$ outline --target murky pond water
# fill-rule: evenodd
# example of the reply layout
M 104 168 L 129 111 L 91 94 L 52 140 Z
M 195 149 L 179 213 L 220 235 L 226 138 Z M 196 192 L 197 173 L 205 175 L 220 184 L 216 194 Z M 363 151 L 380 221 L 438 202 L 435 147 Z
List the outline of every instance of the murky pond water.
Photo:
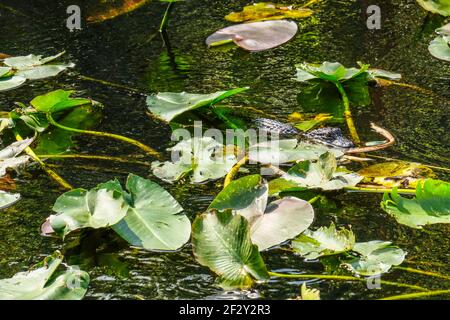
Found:
M 368 106 L 353 108 L 360 136 L 367 141 L 377 138 L 368 127 L 372 121 L 392 132 L 398 140 L 395 146 L 377 154 L 449 168 L 449 134 L 450 64 L 432 58 L 426 49 L 435 28 L 444 23 L 443 19 L 429 17 L 413 0 L 378 0 L 382 13 L 382 30 L 367 30 L 365 9 L 370 1 L 335 0 L 325 1 L 313 17 L 299 21 L 299 34 L 294 40 L 276 49 L 252 54 L 239 50 L 208 50 L 204 44 L 205 36 L 228 24 L 222 17 L 245 6 L 249 1 L 191 0 L 174 5 L 165 44 L 157 32 L 166 5 L 154 1 L 131 13 L 100 24 L 82 26 L 84 30 L 72 33 L 65 27 L 66 7 L 77 1 L 0 0 L 0 52 L 12 55 L 38 54 L 51 55 L 66 49 L 65 59 L 77 64 L 72 72 L 51 79 L 30 82 L 16 90 L 0 93 L 0 110 L 10 111 L 15 101 L 29 102 L 34 96 L 59 88 L 74 89 L 105 104 L 101 123 L 96 129 L 134 137 L 161 151 L 170 146 L 171 127 L 146 115 L 145 96 L 84 79 L 82 75 L 133 87 L 143 93 L 166 91 L 207 92 L 250 85 L 250 90 L 229 100 L 236 106 L 250 106 L 283 118 L 295 111 L 305 111 L 296 99 L 302 88 L 293 78 L 297 62 L 336 61 L 352 67 L 360 60 L 375 67 L 402 73 L 404 82 L 432 91 L 433 95 L 402 87 L 371 88 L 372 103 Z M 69 237 L 64 244 L 59 240 L 40 236 L 38 228 L 51 211 L 52 203 L 62 191 L 37 167 L 32 167 L 20 176 L 17 187 L 23 198 L 18 204 L 0 213 L 0 278 L 9 277 L 57 249 L 62 250 L 71 263 L 80 264 L 92 277 L 87 299 L 133 299 L 139 296 L 150 299 L 252 298 L 285 299 L 297 296 L 301 281 L 276 279 L 245 293 L 225 293 L 214 285 L 214 278 L 209 270 L 195 263 L 190 246 L 177 253 L 154 253 L 131 249 L 111 232 L 85 232 L 80 236 Z M 449 273 L 449 225 L 436 225 L 416 230 L 398 224 L 380 208 L 381 194 L 331 193 L 327 195 L 332 205 L 317 209 L 314 226 L 328 225 L 332 221 L 339 225 L 351 225 L 359 241 L 388 240 L 408 251 L 406 266 L 444 273 Z M 92 161 L 65 160 L 51 162 L 58 165 L 55 169 L 73 185 L 88 188 L 115 177 L 123 181 L 129 172 L 153 179 L 147 167 Z M 324 299 L 367 299 L 409 292 L 405 289 L 383 285 L 381 290 L 368 290 L 364 283 L 312 280 Z M 205 209 L 219 189 L 218 183 L 199 186 L 162 184 L 178 199 L 191 218 Z M 307 263 L 283 249 L 262 253 L 269 270 L 323 273 L 320 263 Z M 138 149 L 113 141 L 81 136 L 76 138 L 78 152 L 138 157 Z M 445 283 L 438 279 L 395 270 L 385 275 L 381 279 L 420 285 L 432 289 L 445 288 Z M 101 0 L 81 1 L 82 13 L 88 15 L 99 10 Z M 298 4 L 304 1 L 287 1 L 286 4 Z M 442 180 L 450 178 L 437 172 Z

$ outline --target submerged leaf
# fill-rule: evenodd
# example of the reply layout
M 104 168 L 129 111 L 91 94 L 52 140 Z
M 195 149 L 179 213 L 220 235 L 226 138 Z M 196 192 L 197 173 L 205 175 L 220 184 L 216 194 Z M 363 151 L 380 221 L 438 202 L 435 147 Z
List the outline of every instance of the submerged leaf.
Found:
M 274 48 L 283 44 L 289 41 L 296 35 L 298 28 L 297 24 L 293 21 L 281 20 L 272 20 L 270 21 L 264 21 L 247 23 L 234 25 L 218 30 L 206 39 L 206 44 L 209 46 L 213 46 L 232 41 L 241 48 L 253 52 L 262 51 Z
M 313 11 L 309 9 L 301 8 L 295 8 L 292 6 L 283 5 L 264 2 L 256 3 L 251 5 L 245 6 L 241 12 L 233 12 L 224 17 L 225 19 L 232 22 L 260 21 L 267 20 L 290 19 L 298 19 L 308 17 L 312 15 Z
M 426 179 L 417 183 L 415 198 L 410 199 L 402 197 L 398 193 L 397 188 L 393 189 L 392 193 L 385 193 L 381 205 L 384 210 L 395 218 L 400 223 L 413 228 L 421 228 L 425 225 L 439 223 L 450 223 L 450 183 L 438 180 Z
M 73 267 L 69 267 L 62 273 L 56 271 L 62 262 L 63 256 L 57 251 L 52 255 L 47 257 L 39 264 L 33 267 L 31 271 L 18 273 L 11 278 L 0 280 L 0 300 L 81 300 L 87 292 L 89 281 L 89 275 L 85 272 Z
M 250 175 L 231 182 L 228 186 L 221 191 L 211 204 L 209 209 L 226 210 L 232 210 L 233 213 L 241 215 L 246 218 L 250 225 L 250 230 L 252 242 L 257 245 L 260 251 L 267 249 L 293 238 L 308 228 L 311 224 L 314 218 L 314 211 L 311 205 L 306 201 L 292 197 L 287 197 L 273 202 L 267 205 L 268 199 L 268 184 L 258 175 Z
M 431 169 L 418 163 L 413 163 L 401 161 L 392 161 L 390 162 L 375 164 L 364 168 L 358 171 L 358 174 L 364 177 L 363 182 L 379 185 L 392 188 L 393 187 L 403 187 L 401 188 L 415 187 L 420 179 L 425 178 L 433 178 L 435 175 Z
M 321 227 L 315 231 L 307 230 L 301 235 L 299 237 L 292 241 L 292 247 L 295 252 L 308 259 L 315 259 L 320 257 L 342 253 L 352 250 L 355 243 L 355 237 L 352 231 L 344 228 L 337 230 L 333 223 L 328 227 Z
M 249 88 L 238 88 L 232 90 L 215 92 L 210 94 L 195 94 L 183 92 L 179 93 L 168 92 L 160 93 L 147 97 L 147 103 L 149 111 L 168 122 L 172 121 L 176 117 L 186 112 L 205 106 L 210 106 L 226 98 L 244 91 Z
M 209 137 L 195 138 L 182 141 L 173 147 L 169 149 L 172 153 L 173 162 L 168 161 L 163 163 L 156 161 L 152 163 L 152 169 L 154 174 L 161 179 L 170 182 L 177 181 L 187 174 L 192 172 L 191 182 L 196 183 L 201 183 L 210 180 L 219 179 L 227 174 L 237 161 L 237 159 L 233 152 L 229 152 L 224 145 Z
M 255 281 L 269 280 L 269 276 L 263 260 L 256 245 L 252 244 L 250 233 L 249 225 L 246 219 L 239 215 L 234 215 L 230 212 L 210 212 L 197 216 L 193 224 L 192 233 L 192 241 L 194 256 L 199 263 L 209 268 L 219 276 L 219 284 L 226 289 L 239 288 L 250 288 Z
M 183 212 L 183 208 L 178 203 L 168 192 L 157 184 L 149 180 L 144 179 L 136 175 L 130 174 L 127 180 L 126 187 L 130 194 L 132 204 L 129 208 L 125 218 L 112 227 L 121 237 L 128 241 L 131 245 L 143 248 L 147 250 L 176 250 L 183 246 L 189 239 L 191 231 L 191 225 L 189 220 Z
M 450 61 L 450 36 L 448 36 L 440 35 L 430 42 L 430 44 L 428 48 L 429 52 L 435 57 L 442 60 L 446 61 Z
M 353 251 L 359 254 L 360 256 L 346 261 L 344 264 L 346 266 L 352 271 L 360 275 L 369 276 L 378 275 L 389 271 L 391 267 L 399 265 L 403 262 L 406 255 L 406 252 L 399 248 L 391 245 L 391 242 L 379 241 L 371 241 L 369 242 L 356 243 L 353 248 Z
M 16 203 L 20 198 L 21 197 L 20 194 L 13 194 L 0 190 L 0 210 L 4 209 Z
M 315 144 L 310 144 L 302 142 L 299 142 L 295 139 L 285 139 L 283 140 L 275 140 L 263 142 L 250 146 L 248 151 L 249 159 L 255 163 L 268 164 L 281 164 L 303 160 L 316 160 L 323 154 L 327 152 L 331 153 L 336 157 L 341 157 L 344 153 L 337 149 L 329 148 L 323 145 Z

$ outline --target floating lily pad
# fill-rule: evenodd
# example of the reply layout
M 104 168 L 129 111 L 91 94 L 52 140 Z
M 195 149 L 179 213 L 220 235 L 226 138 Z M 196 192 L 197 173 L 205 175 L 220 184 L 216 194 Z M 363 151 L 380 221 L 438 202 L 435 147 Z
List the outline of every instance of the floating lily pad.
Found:
M 235 215 L 229 212 L 213 212 L 205 213 L 196 217 L 192 229 L 192 242 L 194 255 L 197 261 L 202 265 L 206 266 L 219 276 L 218 283 L 226 289 L 239 288 L 249 288 L 257 281 L 264 281 L 269 279 L 267 269 L 256 245 L 252 244 L 250 232 L 249 224 L 245 218 L 239 215 Z
M 156 161 L 152 163 L 152 168 L 154 175 L 167 182 L 173 182 L 179 180 L 184 176 L 191 173 L 191 183 L 201 183 L 210 180 L 219 179 L 227 174 L 237 161 L 237 159 L 233 152 L 227 151 L 225 146 L 210 137 L 204 137 L 202 138 L 195 138 L 182 141 L 173 147 L 169 149 L 172 153 L 172 157 L 176 157 L 173 162 L 169 161 L 163 162 Z
M 358 174 L 364 177 L 363 182 L 380 185 L 387 187 L 403 187 L 401 188 L 415 187 L 420 179 L 425 178 L 431 178 L 436 176 L 431 169 L 418 163 L 413 163 L 401 161 L 393 161 L 389 162 L 375 164 L 364 168 L 358 171 Z
M 445 16 L 450 16 L 450 2 L 447 0 L 417 0 L 417 1 L 425 10 Z
M 346 68 L 341 64 L 337 62 L 323 62 L 321 65 L 319 64 L 304 63 L 296 65 L 297 71 L 296 80 L 303 82 L 318 78 L 324 80 L 334 82 L 338 82 L 345 81 L 356 78 L 362 74 L 366 73 L 370 66 L 362 64 L 359 69 L 354 67 L 350 68 Z
M 11 278 L 0 280 L 0 300 L 81 300 L 86 294 L 90 279 L 87 273 L 76 268 L 67 266 L 65 271 L 61 272 L 57 270 L 62 264 L 63 256 L 57 251 L 52 255 L 47 257 L 40 263 L 33 267 L 31 271 L 18 273 Z
M 351 186 L 354 186 L 361 181 L 363 177 L 353 172 L 341 171 L 337 170 L 337 163 L 333 154 L 326 152 L 319 157 L 316 161 L 302 161 L 293 166 L 286 174 L 282 176 L 282 179 L 294 182 L 296 183 L 298 187 L 312 188 L 316 188 L 324 190 L 336 190 Z
M 74 108 L 83 105 L 92 103 L 92 101 L 88 99 L 82 98 L 74 98 L 70 97 L 75 91 L 68 91 L 59 89 L 36 97 L 29 103 L 38 111 L 43 112 L 50 112 L 54 113 Z
M 209 209 L 226 210 L 232 210 L 233 213 L 241 215 L 249 221 L 252 242 L 258 246 L 259 250 L 264 250 L 284 242 L 295 237 L 308 228 L 311 224 L 314 218 L 314 211 L 311 205 L 306 201 L 292 197 L 286 197 L 268 204 L 268 184 L 258 175 L 250 175 L 231 182 L 227 187 L 222 190 L 210 205 Z
M 7 169 L 10 168 L 16 170 L 23 165 L 29 161 L 29 156 L 17 156 L 21 153 L 34 141 L 30 138 L 15 142 L 0 151 L 0 177 L 3 177 L 6 173 Z
M 442 60 L 446 61 L 450 61 L 450 36 L 448 36 L 440 35 L 430 42 L 430 44 L 428 48 L 429 52 L 435 57 Z
M 238 88 L 232 90 L 215 92 L 210 94 L 195 94 L 183 92 L 179 93 L 168 92 L 160 93 L 156 95 L 148 96 L 146 101 L 150 112 L 154 114 L 168 122 L 185 112 L 206 106 L 210 106 L 218 102 L 231 96 L 247 90 L 249 88 Z
M 302 142 L 299 142 L 295 139 L 287 139 L 283 140 L 274 140 L 260 143 L 250 146 L 248 152 L 250 162 L 265 164 L 281 164 L 303 160 L 316 160 L 323 154 L 330 151 L 335 157 L 339 157 L 343 155 L 342 151 L 335 149 L 329 148 L 323 145 L 315 144 L 310 144 Z
M 413 228 L 421 228 L 425 225 L 439 223 L 450 223 L 450 183 L 438 180 L 426 179 L 417 184 L 415 197 L 411 199 L 403 197 L 398 194 L 397 188 L 393 189 L 392 193 L 385 193 L 381 205 L 384 210 L 395 218 L 400 223 Z
M 301 235 L 292 241 L 292 247 L 295 252 L 308 259 L 315 259 L 320 257 L 342 253 L 352 250 L 355 243 L 355 237 L 352 231 L 344 228 L 337 230 L 333 223 L 328 227 L 321 227 L 315 231 L 307 230 Z
M 6 77 L 0 78 L 0 91 L 5 91 L 10 90 L 16 88 L 20 86 L 24 83 L 26 82 L 26 78 L 19 76 L 13 76 L 9 77 Z
M 245 6 L 241 12 L 233 12 L 224 17 L 225 19 L 232 22 L 260 21 L 268 20 L 289 19 L 299 19 L 311 16 L 314 12 L 312 10 L 304 8 L 296 8 L 292 6 L 262 2 L 246 6 Z
M 21 197 L 20 194 L 13 194 L 0 190 L 0 210 L 4 209 L 16 203 L 20 198 Z
M 356 243 L 353 248 L 353 251 L 359 254 L 359 257 L 348 260 L 343 264 L 346 266 L 352 271 L 360 275 L 367 276 L 373 276 L 388 272 L 392 266 L 400 265 L 404 260 L 406 253 L 400 248 L 391 245 L 391 242 L 380 241 L 375 241 Z
M 282 20 L 273 20 L 269 21 L 264 21 L 241 24 L 231 26 L 218 30 L 206 39 L 206 45 L 211 46 L 232 41 L 240 47 L 246 50 L 254 52 L 258 51 L 262 51 L 274 48 L 283 44 L 292 39 L 297 34 L 298 27 L 296 23 L 292 21 Z
M 12 69 L 8 67 L 0 67 L 0 78 L 5 77 L 6 77 L 11 73 Z

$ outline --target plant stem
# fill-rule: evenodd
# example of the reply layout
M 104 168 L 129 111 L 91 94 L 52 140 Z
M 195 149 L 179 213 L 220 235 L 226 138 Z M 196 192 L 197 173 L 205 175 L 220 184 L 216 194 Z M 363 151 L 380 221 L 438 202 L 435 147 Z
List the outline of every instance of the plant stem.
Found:
M 58 155 L 38 155 L 38 157 L 43 158 L 72 159 L 82 159 L 99 160 L 103 160 L 119 162 L 124 163 L 137 164 L 145 166 L 150 166 L 151 164 L 149 162 L 136 160 L 110 156 L 91 155 L 79 154 L 60 154 Z
M 431 291 L 415 293 L 391 296 L 379 299 L 380 300 L 401 300 L 412 299 L 417 298 L 434 296 L 439 295 L 446 295 L 450 294 L 450 290 L 438 290 L 434 291 Z
M 142 95 L 144 96 L 145 94 L 136 89 L 129 87 L 125 85 L 114 83 L 104 80 L 91 77 L 82 75 L 76 75 L 79 79 L 94 82 L 99 83 L 106 86 L 111 87 L 122 89 L 134 94 Z
M 358 135 L 355 125 L 353 121 L 352 115 L 350 107 L 350 103 L 347 95 L 345 91 L 345 90 L 340 82 L 334 82 L 334 83 L 338 90 L 342 98 L 344 106 L 344 114 L 351 137 L 354 143 L 359 146 L 361 145 L 361 141 Z
M 296 278 L 305 279 L 314 279 L 312 278 L 321 279 L 333 280 L 344 281 L 354 281 L 365 282 L 368 280 L 364 278 L 359 278 L 351 276 L 324 275 L 318 274 L 319 275 L 313 274 L 285 274 L 273 272 L 269 272 L 269 275 L 275 277 L 287 278 L 291 278 L 296 279 Z M 421 291 L 430 291 L 423 287 L 412 285 L 401 283 L 380 280 L 381 284 L 389 285 L 399 287 L 405 287 L 416 290 Z
M 428 271 L 421 270 L 407 267 L 394 267 L 393 269 L 401 270 L 406 271 L 411 273 L 415 273 L 423 275 L 428 276 L 445 279 L 446 280 L 450 281 L 450 276 L 443 275 L 441 274 Z
M 169 16 L 169 15 L 173 2 L 169 2 L 166 9 L 162 20 L 159 28 L 159 32 L 163 32 L 165 29 L 168 22 Z
M 351 191 L 358 191 L 372 193 L 379 193 L 392 192 L 393 190 L 394 189 L 376 188 L 354 187 L 346 187 L 343 189 Z M 397 192 L 401 194 L 415 194 L 415 190 L 413 189 L 397 189 Z
M 314 197 L 307 201 L 310 203 L 311 204 L 312 204 L 316 202 L 316 201 L 320 199 L 320 195 L 318 195 Z
M 64 126 L 56 122 L 52 117 L 51 113 L 47 113 L 47 118 L 50 123 L 55 126 L 61 129 L 82 134 L 92 135 L 96 136 L 112 138 L 118 140 L 131 144 L 141 149 L 151 156 L 155 157 L 159 159 L 161 156 L 157 151 L 150 147 L 136 140 L 130 138 L 115 134 L 103 132 L 95 131 L 83 130 Z
M 391 161 L 397 161 L 408 162 L 406 161 L 393 158 L 376 155 L 372 155 L 372 154 L 367 158 L 373 158 L 386 160 Z M 434 169 L 444 171 L 450 172 L 450 168 L 448 168 L 436 166 L 420 163 L 419 163 L 420 165 Z
M 226 125 L 230 128 L 236 130 L 240 128 L 234 124 L 231 120 L 216 108 L 213 106 L 211 106 L 211 109 L 214 113 L 220 120 L 224 121 Z
M 246 155 L 239 161 L 235 164 L 231 170 L 230 170 L 225 178 L 224 183 L 224 188 L 228 186 L 241 167 L 248 161 L 248 155 Z
M 42 160 L 35 153 L 30 147 L 26 147 L 25 151 L 29 156 L 37 162 L 38 162 L 42 169 L 54 180 L 61 186 L 66 189 L 70 190 L 74 188 L 64 179 L 60 176 L 54 171 L 48 168 Z M 24 140 L 18 132 L 14 130 L 14 134 L 17 141 L 19 141 Z

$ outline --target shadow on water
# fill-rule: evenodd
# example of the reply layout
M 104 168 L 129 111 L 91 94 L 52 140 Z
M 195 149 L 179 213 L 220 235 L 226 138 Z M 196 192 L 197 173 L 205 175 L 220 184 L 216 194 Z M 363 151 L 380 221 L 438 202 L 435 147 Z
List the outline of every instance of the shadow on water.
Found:
M 229 50 L 208 50 L 203 43 L 206 36 L 229 23 L 222 19 L 224 15 L 245 5 L 247 1 L 230 0 L 188 1 L 175 5 L 164 42 L 156 32 L 165 9 L 163 4 L 151 2 L 128 14 L 97 24 L 83 24 L 81 31 L 71 33 L 65 26 L 66 7 L 74 1 L 31 1 L 3 0 L 0 9 L 1 51 L 10 55 L 41 54 L 47 55 L 66 50 L 65 60 L 76 63 L 75 69 L 69 73 L 48 80 L 31 82 L 15 90 L 0 94 L 1 111 L 9 111 L 15 101 L 29 102 L 34 96 L 59 88 L 79 90 L 83 95 L 105 103 L 103 117 L 98 129 L 136 138 L 161 151 L 170 146 L 170 128 L 165 124 L 146 115 L 145 96 L 127 90 L 81 79 L 79 75 L 101 79 L 134 88 L 143 93 L 154 93 L 160 91 L 186 91 L 203 93 L 237 87 L 250 86 L 252 90 L 229 99 L 234 106 L 248 106 L 285 118 L 294 111 L 307 112 L 307 106 L 297 99 L 303 88 L 294 79 L 296 62 L 338 61 L 348 66 L 356 65 L 356 61 L 362 61 L 375 67 L 402 73 L 405 82 L 421 86 L 436 93 L 432 96 L 401 87 L 370 88 L 371 101 L 369 105 L 356 107 L 353 112 L 361 135 L 367 142 L 376 137 L 370 131 L 368 124 L 372 121 L 390 130 L 399 141 L 382 155 L 441 166 L 449 166 L 449 105 L 450 65 L 434 59 L 428 54 L 427 45 L 433 36 L 428 15 L 412 0 L 378 1 L 383 13 L 382 30 L 366 29 L 365 1 L 326 1 L 313 17 L 299 21 L 299 33 L 295 40 L 273 50 L 251 54 L 236 48 Z M 24 199 L 0 215 L 0 278 L 9 276 L 57 249 L 63 248 L 71 261 L 81 264 L 90 273 L 92 281 L 87 297 L 91 299 L 135 299 L 137 294 L 147 299 L 204 298 L 256 298 L 285 299 L 297 296 L 301 281 L 274 279 L 251 292 L 226 294 L 214 285 L 214 279 L 210 272 L 196 263 L 189 246 L 176 253 L 153 253 L 129 248 L 109 232 L 94 232 L 71 237 L 63 247 L 59 240 L 41 237 L 38 231 L 39 225 L 50 213 L 53 202 L 61 191 L 35 166 L 19 177 L 18 188 Z M 408 259 L 416 262 L 416 267 L 448 273 L 448 225 L 433 226 L 420 231 L 398 225 L 382 211 L 379 205 L 380 195 L 331 193 L 328 197 L 336 204 L 331 208 L 318 209 L 314 227 L 334 222 L 340 225 L 351 225 L 359 241 L 378 239 L 391 241 L 408 251 Z M 55 162 L 62 165 L 57 171 L 74 185 L 87 188 L 115 177 L 124 180 L 128 171 L 150 178 L 149 168 L 92 161 L 73 161 Z M 318 281 L 312 281 L 326 299 L 352 299 L 373 298 L 406 292 L 386 285 L 381 290 L 367 290 L 364 283 Z M 207 186 L 164 185 L 181 203 L 191 217 L 205 209 L 219 189 L 215 183 Z M 308 263 L 288 252 L 275 250 L 262 254 L 270 270 L 320 273 L 323 269 L 316 263 Z M 138 156 L 139 151 L 129 146 L 99 138 L 76 137 L 77 149 L 89 153 Z M 438 289 L 441 281 L 397 271 L 382 276 L 384 280 L 412 283 Z M 99 10 L 98 1 L 83 1 L 82 13 L 88 15 Z M 283 1 L 289 5 L 303 1 Z

